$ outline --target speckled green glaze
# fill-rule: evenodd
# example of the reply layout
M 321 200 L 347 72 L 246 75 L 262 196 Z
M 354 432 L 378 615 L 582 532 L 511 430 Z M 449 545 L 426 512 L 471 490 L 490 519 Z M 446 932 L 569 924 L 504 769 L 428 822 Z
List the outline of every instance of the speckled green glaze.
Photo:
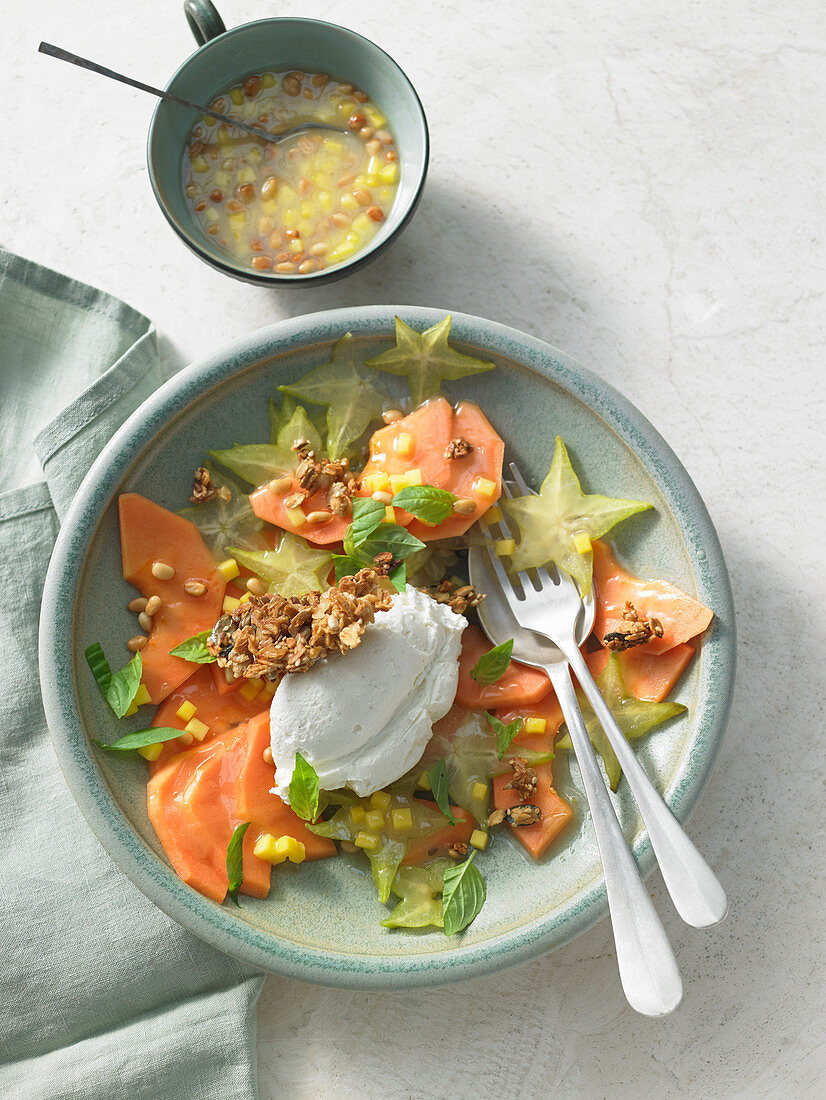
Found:
M 378 925 L 384 914 L 368 878 L 342 859 L 293 868 L 276 868 L 269 900 L 244 899 L 242 910 L 219 906 L 184 885 L 170 870 L 146 817 L 144 765 L 138 760 L 113 759 L 90 746 L 91 737 L 114 740 L 116 720 L 108 714 L 84 662 L 83 649 L 93 640 L 101 641 L 113 664 L 128 658 L 123 641 L 135 631 L 125 605 L 132 592 L 121 576 L 115 500 L 120 491 L 138 489 L 167 507 L 178 508 L 189 493 L 190 475 L 206 449 L 267 438 L 267 401 L 277 385 L 326 360 L 334 340 L 350 330 L 369 355 L 389 347 L 396 312 L 419 330 L 436 322 L 444 312 L 425 308 L 377 306 L 325 312 L 263 328 L 181 372 L 147 401 L 118 432 L 90 471 L 62 527 L 46 582 L 40 633 L 41 676 L 46 713 L 60 763 L 79 806 L 111 857 L 158 906 L 202 939 L 267 970 L 349 988 L 396 988 L 430 985 L 485 974 L 552 950 L 592 925 L 606 913 L 605 891 L 590 823 L 583 814 L 578 772 L 560 754 L 557 785 L 578 807 L 576 822 L 545 860 L 535 865 L 509 837 L 499 838 L 481 861 L 488 885 L 487 905 L 467 933 L 449 939 L 436 932 L 387 931 Z M 639 742 L 639 754 L 677 816 L 684 822 L 696 806 L 714 761 L 725 728 L 734 674 L 734 616 L 727 573 L 715 531 L 698 493 L 678 460 L 649 423 L 618 393 L 560 351 L 502 325 L 454 314 L 452 339 L 461 350 L 497 361 L 498 370 L 451 385 L 449 393 L 479 401 L 534 483 L 547 471 L 555 434 L 562 433 L 588 489 L 653 501 L 656 510 L 625 523 L 617 544 L 638 573 L 668 577 L 716 610 L 716 620 L 678 694 L 689 713 Z M 616 802 L 643 873 L 653 868 L 652 851 L 623 783 Z

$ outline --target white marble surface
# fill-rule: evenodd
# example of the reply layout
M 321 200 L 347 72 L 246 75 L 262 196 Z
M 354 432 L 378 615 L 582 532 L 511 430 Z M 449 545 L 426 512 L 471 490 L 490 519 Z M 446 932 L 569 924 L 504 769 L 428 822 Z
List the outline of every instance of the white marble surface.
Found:
M 721 928 L 701 933 L 685 929 L 670 910 L 658 876 L 650 882 L 687 980 L 684 1005 L 664 1022 L 641 1019 L 623 1004 L 605 922 L 549 958 L 487 980 L 413 993 L 354 995 L 270 978 L 260 1004 L 261 1098 L 452 1097 L 812 1097 L 824 1094 L 823 641 L 815 630 L 824 542 L 823 501 L 823 134 L 826 18 L 816 0 L 663 3 L 659 0 L 598 0 L 584 4 L 479 1 L 278 5 L 224 0 L 227 24 L 271 14 L 302 14 L 344 22 L 373 37 L 405 66 L 424 101 L 434 137 L 431 176 L 419 214 L 396 248 L 360 275 L 326 288 L 277 294 L 227 281 L 184 251 L 156 210 L 144 168 L 144 138 L 152 107 L 149 99 L 34 54 L 41 37 L 161 84 L 193 46 L 178 2 L 43 1 L 4 12 L 3 64 L 5 153 L 0 161 L 0 244 L 117 294 L 156 319 L 171 369 L 263 323 L 341 304 L 411 302 L 474 312 L 524 329 L 564 348 L 616 385 L 653 420 L 689 468 L 715 519 L 730 566 L 741 627 L 738 684 L 727 741 L 690 830 L 731 892 L 731 916 Z

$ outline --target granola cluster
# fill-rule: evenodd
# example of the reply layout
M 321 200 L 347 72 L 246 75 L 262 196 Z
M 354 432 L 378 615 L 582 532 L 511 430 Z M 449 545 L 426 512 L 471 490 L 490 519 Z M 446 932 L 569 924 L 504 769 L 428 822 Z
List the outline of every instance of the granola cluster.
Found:
M 345 653 L 358 645 L 367 625 L 374 621 L 376 612 L 390 609 L 392 599 L 375 570 L 363 569 L 354 576 L 346 577 L 323 593 L 316 591 L 286 599 L 276 594 L 254 596 L 218 621 L 207 642 L 207 649 L 216 656 L 219 666 L 228 668 L 238 677 L 259 677 L 274 681 L 288 673 L 304 672 L 333 652 Z
M 477 592 L 474 586 L 470 584 L 457 586 L 454 582 L 448 579 L 444 579 L 437 585 L 419 589 L 438 603 L 449 605 L 452 611 L 457 614 L 463 614 L 470 608 L 477 607 L 485 598 L 485 594 Z
M 607 633 L 603 640 L 605 647 L 614 652 L 620 652 L 646 643 L 653 637 L 662 638 L 664 629 L 658 619 L 652 618 L 642 620 L 632 602 L 626 602 L 623 611 L 623 618 L 617 631 Z
M 345 458 L 335 461 L 324 458 L 317 458 L 307 439 L 301 439 L 292 444 L 298 460 L 294 475 L 299 487 L 297 491 L 286 498 L 284 502 L 287 508 L 299 508 L 307 498 L 320 491 L 326 491 L 328 508 L 332 515 L 342 517 L 349 516 L 352 512 L 352 497 L 358 486 L 356 478 L 350 469 L 349 460 Z
M 528 826 L 536 824 L 542 819 L 541 807 L 526 800 L 535 797 L 538 785 L 536 771 L 529 766 L 525 758 L 516 756 L 508 759 L 508 766 L 512 769 L 513 775 L 503 789 L 515 789 L 522 802 L 505 810 L 494 810 L 486 820 L 489 829 L 505 822 L 513 826 Z
M 535 770 L 529 767 L 525 758 L 514 756 L 507 761 L 514 774 L 504 788 L 516 790 L 523 802 L 535 795 L 537 788 L 537 778 Z
M 472 453 L 473 449 L 473 445 L 466 439 L 462 437 L 457 437 L 449 442 L 444 454 L 445 459 L 450 460 L 462 458 Z
M 206 503 L 216 498 L 226 501 L 230 500 L 231 494 L 229 489 L 223 486 L 214 486 L 210 472 L 206 467 L 199 467 L 194 470 L 192 492 L 190 496 L 190 502 L 195 504 Z

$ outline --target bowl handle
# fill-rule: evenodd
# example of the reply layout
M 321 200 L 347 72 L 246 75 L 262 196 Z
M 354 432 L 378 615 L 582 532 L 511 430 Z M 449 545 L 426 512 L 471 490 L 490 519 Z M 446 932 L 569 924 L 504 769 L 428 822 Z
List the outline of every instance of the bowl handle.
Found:
M 210 0 L 185 0 L 184 11 L 189 26 L 199 46 L 226 32 L 226 27 L 219 13 Z

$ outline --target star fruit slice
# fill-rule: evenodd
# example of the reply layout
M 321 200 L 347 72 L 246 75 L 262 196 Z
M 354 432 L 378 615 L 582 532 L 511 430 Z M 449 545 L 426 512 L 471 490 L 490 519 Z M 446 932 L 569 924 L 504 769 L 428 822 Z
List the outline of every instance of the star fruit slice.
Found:
M 438 394 L 443 380 L 455 380 L 474 374 L 490 371 L 496 367 L 494 363 L 463 354 L 450 347 L 448 340 L 452 319 L 450 315 L 422 333 L 416 332 L 399 317 L 395 317 L 396 347 L 366 361 L 367 366 L 395 375 L 408 377 L 414 407 L 418 407 L 423 401 Z
M 561 437 L 557 437 L 551 468 L 537 495 L 527 495 L 500 502 L 502 508 L 519 526 L 519 541 L 511 560 L 514 571 L 540 566 L 550 561 L 569 573 L 579 585 L 584 596 L 591 590 L 593 566 L 591 540 L 601 537 L 618 523 L 634 514 L 652 508 L 650 503 L 583 493 Z
M 686 711 L 686 706 L 676 702 L 650 702 L 639 700 L 627 690 L 622 675 L 619 660 L 616 654 L 609 654 L 604 669 L 595 677 L 595 681 L 623 733 L 629 742 L 641 737 L 660 724 Z M 589 704 L 581 692 L 576 692 L 591 742 L 602 757 L 611 790 L 616 791 L 622 773 L 620 765 L 608 739 Z M 564 734 L 555 741 L 554 751 L 573 748 L 567 728 L 563 726 Z
M 302 595 L 310 591 L 324 591 L 329 587 L 328 579 L 332 564 L 332 554 L 312 547 L 302 538 L 289 532 L 284 532 L 276 549 L 261 551 L 252 551 L 239 547 L 230 547 L 229 551 L 241 565 L 249 569 L 263 581 L 271 592 L 276 592 L 285 598 Z

